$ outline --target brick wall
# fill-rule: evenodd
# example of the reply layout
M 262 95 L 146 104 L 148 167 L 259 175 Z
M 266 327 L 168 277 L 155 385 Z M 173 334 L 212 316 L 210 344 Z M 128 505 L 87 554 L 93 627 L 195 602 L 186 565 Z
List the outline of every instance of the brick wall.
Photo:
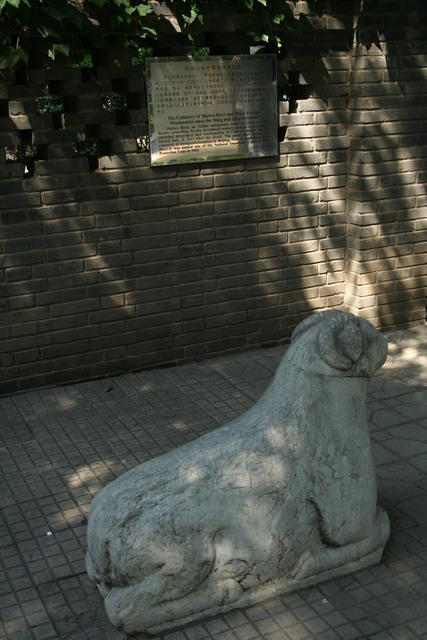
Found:
M 280 154 L 278 158 L 150 169 L 147 153 L 138 153 L 137 139 L 147 133 L 143 72 L 126 61 L 98 56 L 95 70 L 30 69 L 28 77 L 22 72 L 0 95 L 0 207 L 1 217 L 0 324 L 1 394 L 35 386 L 91 378 L 129 370 L 196 359 L 231 350 L 250 348 L 287 339 L 294 326 L 311 311 L 343 307 L 370 318 L 377 326 L 388 327 L 422 321 L 426 315 L 423 288 L 426 276 L 426 98 L 422 88 L 427 76 L 427 44 L 420 30 L 422 5 L 416 19 L 395 9 L 383 13 L 388 18 L 377 42 L 371 41 L 372 14 L 361 18 L 357 38 L 353 30 L 352 3 L 341 2 L 335 11 L 310 14 L 307 3 L 294 5 L 309 34 L 288 39 L 287 52 L 279 61 L 279 85 L 290 99 L 280 102 Z M 35 96 L 42 95 L 47 82 L 51 92 L 66 96 L 63 122 L 35 113 Z M 127 95 L 128 111 L 118 114 L 102 110 L 102 95 L 113 90 Z M 36 160 L 6 161 L 6 146 L 35 144 Z M 75 157 L 74 144 L 85 137 L 98 142 L 98 158 Z M 214 53 L 236 52 L 223 47 Z
M 348 217 L 346 302 L 350 310 L 365 317 L 384 327 L 425 320 L 425 290 L 427 270 L 427 175 L 426 171 L 427 147 L 427 97 L 426 93 L 427 65 L 427 44 L 424 25 L 423 38 L 418 21 L 425 20 L 427 7 L 424 7 L 424 17 L 416 12 L 406 16 L 392 13 L 385 21 L 376 46 L 361 42 L 355 43 L 352 49 L 349 95 L 349 133 L 350 143 L 348 165 Z

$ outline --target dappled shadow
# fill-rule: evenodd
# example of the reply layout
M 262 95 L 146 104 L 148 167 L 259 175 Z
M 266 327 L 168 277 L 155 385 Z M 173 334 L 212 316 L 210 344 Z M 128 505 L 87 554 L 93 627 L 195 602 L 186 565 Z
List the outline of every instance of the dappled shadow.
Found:
M 1 558 L 7 568 L 6 583 L 2 582 L 2 598 L 15 590 L 32 589 L 33 607 L 39 609 L 38 617 L 24 619 L 21 610 L 16 613 L 16 628 L 31 627 L 50 622 L 61 638 L 68 633 L 92 633 L 94 637 L 104 638 L 102 622 L 106 620 L 100 607 L 101 599 L 86 578 L 84 567 L 86 518 L 92 497 L 110 480 L 142 461 L 171 449 L 217 426 L 248 406 L 248 399 L 231 393 L 224 404 L 221 399 L 227 386 L 221 377 L 209 370 L 194 368 L 127 375 L 111 381 L 90 382 L 68 387 L 42 390 L 4 399 L 0 403 L 2 415 L 1 453 L 2 485 L 0 496 L 2 519 Z M 12 625 L 8 621 L 7 629 L 12 635 Z
M 77 101 L 78 112 L 65 113 L 65 130 L 54 132 L 55 141 L 43 148 L 47 158 L 34 161 L 35 174 L 14 185 L 24 194 L 11 204 L 15 209 L 3 214 L 2 232 L 8 249 L 4 263 L 6 280 L 3 290 L 11 307 L 3 319 L 10 341 L 5 345 L 4 393 L 39 385 L 97 377 L 126 370 L 145 368 L 161 363 L 170 364 L 229 350 L 245 349 L 258 344 L 270 344 L 287 338 L 294 325 L 311 310 L 326 307 L 329 291 L 320 294 L 318 286 L 328 284 L 329 263 L 343 266 L 344 231 L 327 240 L 328 215 L 326 203 L 317 204 L 317 186 L 324 188 L 326 183 L 315 168 L 310 192 L 298 191 L 279 159 L 150 169 L 147 154 L 137 154 L 136 134 L 146 131 L 146 112 L 130 109 L 130 118 L 139 124 L 113 127 L 110 114 L 86 112 L 85 103 L 100 105 L 100 92 L 107 89 L 105 83 L 100 86 L 87 86 Z M 36 143 L 53 136 L 33 113 L 29 92 L 35 90 L 31 84 L 11 86 L 18 127 L 24 120 Z M 75 137 L 96 127 L 89 118 L 102 120 L 97 126 L 101 148 L 109 146 L 111 155 L 99 156 L 99 169 L 90 172 L 86 159 L 72 157 Z M 308 231 L 323 211 L 323 230 Z M 4 169 L 17 175 L 24 166 L 8 164 Z M 340 247 L 342 253 L 330 256 L 328 251 Z M 73 91 L 64 79 L 63 92 Z M 304 164 L 305 158 L 294 155 L 296 162 Z M 140 88 L 144 78 L 133 78 Z M 296 168 L 296 177 L 308 175 Z M 341 304 L 342 296 L 329 304 Z
M 279 59 L 279 89 L 289 100 L 280 103 L 280 158 L 150 169 L 147 154 L 137 152 L 137 137 L 147 134 L 143 72 L 122 62 L 109 70 L 104 59 L 79 85 L 76 69 L 58 80 L 54 71 L 30 70 L 30 84 L 11 86 L 9 137 L 13 134 L 13 123 L 25 132 L 32 131 L 42 159 L 34 161 L 35 175 L 20 181 L 18 165 L 3 164 L 4 186 L 13 193 L 4 203 L 2 232 L 5 244 L 3 304 L 10 304 L 2 318 L 4 329 L 3 392 L 178 362 L 285 341 L 298 321 L 313 310 L 345 305 L 387 327 L 422 318 L 422 253 L 415 254 L 422 231 L 417 216 L 424 197 L 421 124 L 420 64 L 409 71 L 409 64 L 422 57 L 401 55 L 415 50 L 418 39 L 402 45 L 391 24 L 367 5 L 357 20 L 337 2 L 326 8 L 320 3 L 312 3 L 310 16 L 298 15 L 305 36 L 288 34 L 285 55 Z M 48 117 L 34 115 L 32 91 L 42 92 L 45 79 L 66 93 L 65 130 L 48 130 Z M 101 110 L 102 95 L 113 88 L 125 91 L 129 101 L 128 124 L 116 122 L 116 114 Z M 86 159 L 73 158 L 73 145 L 80 135 L 95 135 L 99 142 L 98 170 L 90 171 Z
M 346 240 L 341 226 L 347 223 L 347 144 L 338 150 L 314 148 L 314 133 L 302 151 L 293 146 L 291 126 L 304 126 L 303 100 L 318 96 L 324 100 L 326 112 L 307 112 L 312 124 L 329 124 L 326 138 L 348 130 L 347 89 L 338 81 L 331 97 L 324 85 L 332 80 L 327 63 L 312 50 L 292 59 L 292 42 L 288 49 L 289 67 L 313 89 L 293 93 L 295 113 L 282 119 L 289 130 L 282 144 L 282 159 L 205 166 L 150 170 L 147 157 L 136 153 L 135 137 L 143 126 L 110 128 L 104 135 L 115 144 L 101 159 L 99 172 L 90 173 L 86 160 L 73 159 L 73 168 L 65 170 L 84 109 L 75 116 L 75 127 L 50 158 L 35 162 L 35 176 L 22 181 L 21 166 L 2 163 L 3 184 L 16 198 L 12 206 L 4 200 L 5 288 L 11 307 L 2 317 L 3 381 L 9 366 L 13 381 L 3 391 L 97 376 L 177 361 L 286 340 L 294 324 L 312 310 L 343 304 L 344 286 L 342 282 Z M 202 365 L 122 376 L 114 379 L 30 392 L 0 401 L 2 412 L 2 562 L 5 567 L 6 603 L 32 595 L 36 614 L 25 608 L 7 612 L 6 633 L 50 623 L 64 638 L 73 633 L 105 638 L 110 631 L 100 607 L 100 598 L 88 583 L 83 566 L 87 514 L 92 497 L 109 481 L 137 464 L 199 436 L 247 410 L 266 383 L 261 371 L 256 380 L 229 378 L 214 361 Z M 382 383 L 374 386 L 370 404 L 381 500 L 390 510 L 393 531 L 385 566 L 299 593 L 298 600 L 281 599 L 276 606 L 294 619 L 289 629 L 299 630 L 292 613 L 299 605 L 334 606 L 336 615 L 362 607 L 365 618 L 385 629 L 399 624 L 397 608 L 402 602 L 416 620 L 424 611 L 425 592 L 421 588 L 425 568 L 422 494 L 425 489 L 423 419 L 398 410 L 420 404 L 412 382 L 423 370 L 416 354 L 398 344 L 392 358 L 401 351 L 412 361 L 409 370 L 397 359 Z M 391 133 L 385 124 L 365 123 L 382 141 L 355 129 L 349 158 L 363 194 L 371 191 L 370 177 L 378 177 L 389 191 L 387 210 L 374 211 L 379 236 L 393 238 L 393 244 L 375 247 L 374 270 L 378 261 L 397 298 L 420 277 L 399 251 L 397 233 L 413 233 L 408 214 L 424 196 L 413 194 L 403 176 L 422 170 L 422 131 Z M 424 99 L 415 85 L 405 95 L 406 75 L 415 58 L 406 59 L 416 42 L 409 38 L 403 59 L 390 31 L 374 45 L 389 46 L 384 70 L 412 108 L 419 108 Z M 393 302 L 380 302 L 385 325 L 407 322 L 407 313 Z M 397 161 L 403 173 L 390 166 L 388 187 L 374 165 L 372 175 L 361 175 L 369 152 L 373 165 Z M 335 52 L 348 55 L 352 24 L 345 17 L 345 28 L 336 34 Z M 268 371 L 268 351 L 245 356 L 248 369 L 261 362 Z M 230 191 L 209 202 L 200 193 L 211 184 Z M 293 191 L 296 179 L 314 180 L 310 191 Z M 294 179 L 287 163 L 289 157 L 306 174 Z M 195 180 L 194 185 L 185 189 L 170 187 L 173 180 Z M 318 196 L 339 188 L 337 205 Z M 368 608 L 373 593 L 383 592 L 375 613 Z M 417 444 L 402 457 L 405 443 L 417 434 Z M 40 203 L 42 192 L 56 194 L 57 201 Z M 367 112 L 356 105 L 357 93 L 352 93 L 352 114 Z M 412 80 L 418 83 L 423 69 L 416 66 Z M 77 209 L 71 201 L 76 196 L 81 201 Z M 249 612 L 243 623 L 258 617 Z M 304 236 L 314 226 L 315 237 Z M 356 251 L 371 251 L 362 243 Z M 188 201 L 178 201 L 181 190 Z M 400 379 L 407 370 L 412 379 Z
M 272 356 L 277 361 L 277 349 L 267 349 L 183 367 L 127 374 L 111 379 L 29 392 L 0 400 L 2 427 L 1 455 L 3 476 L 0 497 L 3 524 L 0 556 L 7 580 L 1 585 L 3 597 L 8 598 L 10 593 L 32 593 L 33 609 L 38 611 L 33 623 L 20 610 L 14 620 L 21 629 L 50 623 L 61 638 L 73 633 L 104 639 L 113 630 L 107 624 L 99 595 L 89 583 L 84 570 L 86 519 L 91 500 L 108 481 L 140 463 L 195 438 L 240 415 L 252 405 L 260 381 L 269 382 Z M 408 619 L 418 620 L 416 612 L 407 611 L 408 601 L 425 606 L 421 587 L 425 568 L 422 489 L 425 484 L 423 461 L 425 442 L 422 414 L 406 414 L 422 407 L 423 398 L 416 397 L 424 369 L 421 357 L 425 341 L 422 334 L 394 334 L 391 369 L 387 365 L 371 380 L 368 405 L 377 467 L 380 503 L 389 510 L 392 521 L 392 538 L 386 550 L 385 562 L 376 568 L 299 592 L 297 598 L 280 598 L 276 605 L 293 620 L 289 630 L 297 634 L 296 618 L 301 606 L 327 598 L 338 614 L 351 613 L 351 607 L 362 607 L 365 618 L 383 629 L 400 624 L 393 614 L 402 608 Z M 368 583 L 383 593 L 376 612 L 364 608 L 373 597 L 362 598 L 361 589 Z M 242 625 L 256 618 L 256 608 L 242 611 Z M 233 625 L 235 613 L 216 620 Z M 417 435 L 417 447 L 411 450 L 403 448 Z M 389 607 L 389 599 L 398 595 L 400 603 Z M 406 347 L 418 347 L 417 353 L 405 354 Z M 266 615 L 275 618 L 273 602 Z M 5 614 L 11 614 L 4 599 Z
M 352 35 L 349 98 L 349 146 L 347 194 L 348 207 L 347 272 L 346 301 L 349 307 L 376 321 L 379 326 L 388 327 L 408 324 L 415 320 L 422 321 L 425 317 L 425 296 L 423 288 L 423 224 L 421 220 L 426 191 L 425 178 L 425 138 L 422 121 L 426 111 L 426 100 L 423 87 L 425 72 L 423 67 L 425 44 L 423 18 L 426 8 L 422 3 L 417 3 L 409 10 L 404 2 L 396 3 L 387 12 L 376 2 L 354 3 L 353 15 L 342 16 L 342 2 L 325 3 L 310 3 L 310 10 L 321 19 L 330 14 L 338 17 Z

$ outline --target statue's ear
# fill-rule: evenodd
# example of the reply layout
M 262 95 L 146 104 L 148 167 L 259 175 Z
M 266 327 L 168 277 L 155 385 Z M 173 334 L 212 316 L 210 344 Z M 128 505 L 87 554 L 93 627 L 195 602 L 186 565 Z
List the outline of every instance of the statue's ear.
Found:
M 356 319 L 351 319 L 351 322 L 339 323 L 327 323 L 323 329 L 319 332 L 318 341 L 319 352 L 323 360 L 332 367 L 341 370 L 349 370 L 360 358 L 364 350 L 364 340 L 362 331 Z
M 362 355 L 366 347 L 363 332 L 359 325 L 358 321 L 350 323 L 339 333 L 339 344 L 343 352 L 353 363 L 358 361 Z

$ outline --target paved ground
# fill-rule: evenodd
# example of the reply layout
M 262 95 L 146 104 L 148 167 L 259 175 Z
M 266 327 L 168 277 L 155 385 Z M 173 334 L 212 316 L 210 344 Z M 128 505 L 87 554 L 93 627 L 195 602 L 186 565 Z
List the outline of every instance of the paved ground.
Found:
M 17 640 L 71 639 L 124 640 L 125 634 L 112 628 L 105 617 L 100 596 L 89 583 L 84 573 L 85 525 L 91 499 L 105 483 L 140 462 L 171 449 L 231 419 L 249 407 L 266 386 L 284 349 L 272 348 L 176 368 L 156 370 L 104 380 L 29 392 L 0 400 L 0 456 L 2 477 L 0 487 L 0 639 Z M 165 640 L 255 640 L 262 637 L 268 640 L 396 640 L 427 639 L 427 392 L 427 327 L 388 334 L 391 343 L 388 363 L 370 383 L 369 404 L 374 452 L 378 470 L 379 500 L 391 516 L 392 532 L 382 564 L 369 570 L 185 628 L 167 636 Z

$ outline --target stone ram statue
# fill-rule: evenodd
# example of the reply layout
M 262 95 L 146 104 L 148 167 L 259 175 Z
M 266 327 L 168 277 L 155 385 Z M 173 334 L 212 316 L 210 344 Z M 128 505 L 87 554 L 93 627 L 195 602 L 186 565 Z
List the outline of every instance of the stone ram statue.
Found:
M 344 312 L 328 311 L 310 316 L 295 329 L 291 343 L 267 391 L 248 412 L 228 424 L 192 442 L 134 468 L 102 489 L 93 501 L 88 524 L 87 572 L 104 594 L 106 612 L 112 623 L 127 632 L 145 631 L 155 633 L 204 617 L 211 616 L 360 569 L 380 561 L 390 531 L 387 514 L 377 506 L 376 484 L 366 416 L 366 380 L 386 361 L 387 340 L 367 321 Z

